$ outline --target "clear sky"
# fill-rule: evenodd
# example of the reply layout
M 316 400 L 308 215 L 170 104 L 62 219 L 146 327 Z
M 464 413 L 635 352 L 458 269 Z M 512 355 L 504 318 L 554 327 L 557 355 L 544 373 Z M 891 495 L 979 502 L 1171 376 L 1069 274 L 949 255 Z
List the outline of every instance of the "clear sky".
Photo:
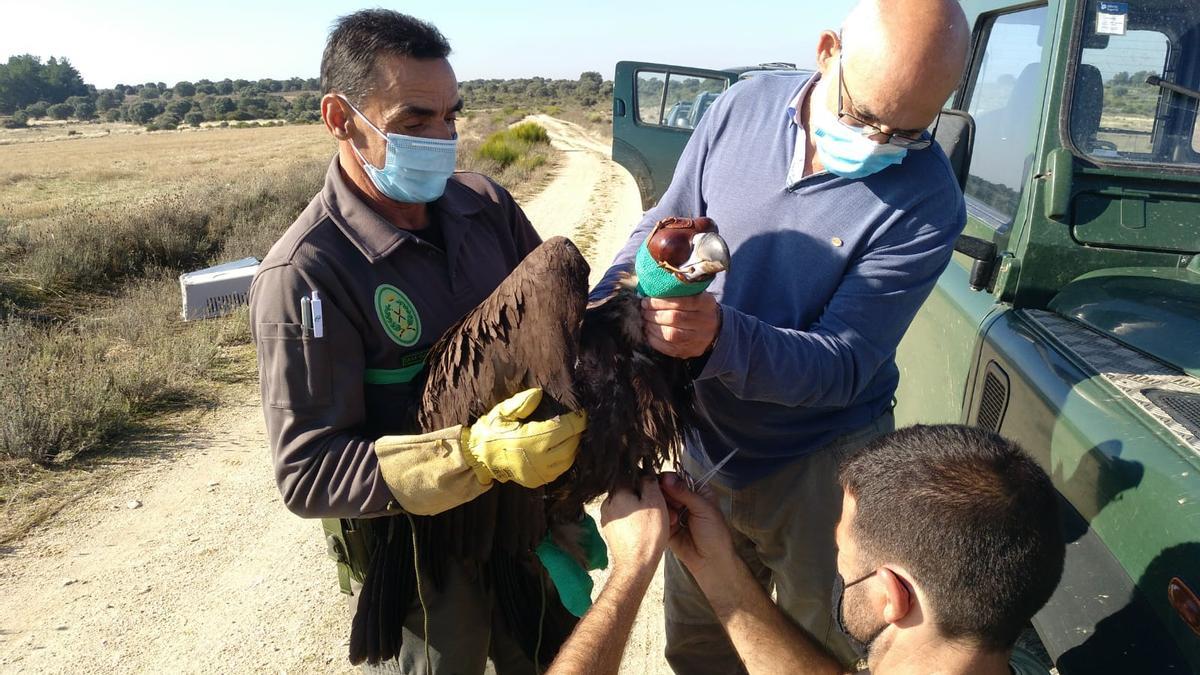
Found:
M 454 50 L 451 60 L 460 79 L 526 77 L 576 78 L 584 70 L 596 70 L 611 79 L 616 60 L 641 60 L 716 68 L 781 60 L 811 67 L 816 34 L 823 28 L 836 28 L 854 3 L 850 0 L 836 0 L 784 3 L 777 0 L 742 0 L 736 3 L 689 0 L 682 2 L 543 0 L 442 0 L 424 3 L 399 3 L 386 6 L 433 22 L 448 37 Z M 88 83 L 104 88 L 120 83 L 193 81 L 199 79 L 317 77 L 324 39 L 334 18 L 372 4 L 303 0 L 0 0 L 0 58 L 23 53 L 69 57 Z

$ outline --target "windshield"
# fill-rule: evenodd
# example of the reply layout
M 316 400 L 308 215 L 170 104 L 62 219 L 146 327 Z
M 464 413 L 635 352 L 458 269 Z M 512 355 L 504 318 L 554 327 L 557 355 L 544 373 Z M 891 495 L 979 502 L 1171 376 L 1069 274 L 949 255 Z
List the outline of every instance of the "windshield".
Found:
M 1080 60 L 1075 79 L 1070 116 L 1071 139 L 1078 151 L 1097 161 L 1166 164 L 1200 168 L 1200 136 L 1197 109 L 1200 85 L 1200 3 L 1193 0 L 1152 0 L 1133 3 L 1089 0 L 1083 19 Z

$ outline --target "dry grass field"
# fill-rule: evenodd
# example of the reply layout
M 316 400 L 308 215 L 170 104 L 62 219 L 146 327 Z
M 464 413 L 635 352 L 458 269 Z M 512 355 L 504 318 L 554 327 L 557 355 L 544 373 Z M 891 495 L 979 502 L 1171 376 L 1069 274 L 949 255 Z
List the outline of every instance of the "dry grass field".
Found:
M 308 125 L 256 128 L 220 128 L 149 133 L 128 125 L 74 125 L 81 130 L 81 136 L 52 136 L 54 142 L 41 142 L 47 137 L 37 130 L 7 130 L 3 138 L 10 142 L 0 146 L 0 220 L 36 228 L 48 217 L 74 205 L 85 204 L 91 210 L 110 206 L 133 210 L 159 196 L 198 185 L 233 185 L 257 174 L 277 171 L 281 164 L 328 161 L 336 147 L 322 125 Z M 110 133 L 97 136 L 84 136 L 90 126 L 110 128 Z

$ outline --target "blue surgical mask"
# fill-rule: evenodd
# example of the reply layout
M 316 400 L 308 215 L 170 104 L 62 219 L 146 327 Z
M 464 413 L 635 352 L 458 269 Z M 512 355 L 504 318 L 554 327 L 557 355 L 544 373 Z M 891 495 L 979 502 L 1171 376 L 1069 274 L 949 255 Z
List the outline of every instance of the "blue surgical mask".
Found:
M 447 181 L 454 171 L 456 163 L 457 136 L 451 139 L 433 139 L 384 132 L 379 129 L 347 100 L 343 98 L 355 113 L 373 130 L 386 139 L 386 156 L 384 168 L 377 168 L 366 160 L 351 141 L 351 146 L 371 181 L 381 193 L 398 202 L 417 203 L 427 203 L 437 200 L 444 192 Z
M 867 177 L 895 164 L 901 164 L 908 150 L 889 143 L 879 144 L 846 127 L 824 109 L 819 101 L 813 99 L 812 104 L 815 114 L 813 135 L 819 159 L 828 171 L 844 178 L 855 179 Z

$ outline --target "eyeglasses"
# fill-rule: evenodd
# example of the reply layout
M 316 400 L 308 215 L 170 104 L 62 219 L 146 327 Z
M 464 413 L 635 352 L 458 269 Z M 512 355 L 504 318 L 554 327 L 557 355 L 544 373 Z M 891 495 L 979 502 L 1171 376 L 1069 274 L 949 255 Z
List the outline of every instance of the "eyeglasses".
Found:
M 843 103 L 843 90 L 849 99 L 849 92 L 845 84 L 841 53 L 839 51 L 839 74 L 838 107 L 837 121 L 844 127 L 865 137 L 876 140 L 881 136 L 886 138 L 885 143 L 910 150 L 921 150 L 931 146 L 940 120 L 940 112 L 936 119 L 933 129 L 928 136 L 923 135 L 917 138 L 882 131 L 879 127 L 866 122 L 845 111 Z M 845 122 L 848 118 L 853 124 Z

